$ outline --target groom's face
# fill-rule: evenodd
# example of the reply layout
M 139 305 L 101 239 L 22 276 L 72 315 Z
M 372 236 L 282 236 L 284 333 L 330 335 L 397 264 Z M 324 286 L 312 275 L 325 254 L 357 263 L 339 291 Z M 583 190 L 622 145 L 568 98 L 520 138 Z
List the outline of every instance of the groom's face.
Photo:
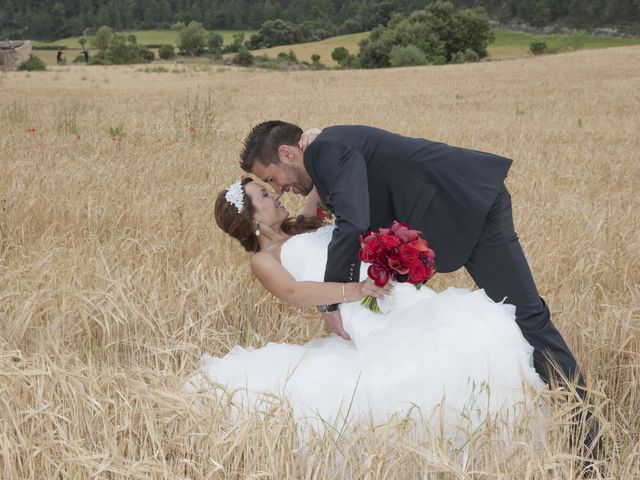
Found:
M 298 148 L 282 145 L 279 151 L 279 163 L 273 163 L 266 166 L 258 160 L 253 164 L 252 173 L 261 179 L 272 187 L 276 193 L 281 194 L 285 192 L 291 192 L 305 196 L 309 194 L 313 187 L 313 183 L 309 175 L 304 167 L 302 151 Z

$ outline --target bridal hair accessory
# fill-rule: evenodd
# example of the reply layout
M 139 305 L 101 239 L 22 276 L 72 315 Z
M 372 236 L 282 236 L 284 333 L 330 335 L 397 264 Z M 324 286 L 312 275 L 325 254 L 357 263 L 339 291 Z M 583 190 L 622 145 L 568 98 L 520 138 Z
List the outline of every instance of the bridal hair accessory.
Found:
M 238 214 L 242 213 L 244 205 L 244 193 L 242 188 L 241 179 L 230 186 L 225 196 L 226 201 L 234 206 L 237 210 Z

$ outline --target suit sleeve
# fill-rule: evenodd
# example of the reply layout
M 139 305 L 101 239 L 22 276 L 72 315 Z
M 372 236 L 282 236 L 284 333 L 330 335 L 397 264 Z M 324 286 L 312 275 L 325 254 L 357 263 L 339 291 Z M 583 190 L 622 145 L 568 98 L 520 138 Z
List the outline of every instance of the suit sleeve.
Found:
M 327 192 L 335 212 L 336 226 L 328 250 L 328 255 L 324 278 L 325 282 L 338 282 L 359 281 L 360 262 L 358 258 L 359 242 L 359 235 L 369 228 L 370 221 L 368 184 L 366 164 L 361 154 L 346 146 L 328 141 L 316 141 L 311 144 L 305 153 L 305 165 L 314 182 Z

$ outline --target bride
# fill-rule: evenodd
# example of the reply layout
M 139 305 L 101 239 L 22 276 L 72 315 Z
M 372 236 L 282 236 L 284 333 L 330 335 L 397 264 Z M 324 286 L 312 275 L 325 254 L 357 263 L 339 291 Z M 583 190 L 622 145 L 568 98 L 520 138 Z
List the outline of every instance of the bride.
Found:
M 235 347 L 222 358 L 203 356 L 203 368 L 190 380 L 190 388 L 195 389 L 205 385 L 222 384 L 232 391 L 242 391 L 242 404 L 257 409 L 266 394 L 274 394 L 288 401 L 298 422 L 324 423 L 365 418 L 381 423 L 394 414 L 403 414 L 418 407 L 421 416 L 444 419 L 446 428 L 452 428 L 459 419 L 475 411 L 473 423 L 479 424 L 484 416 L 517 408 L 525 398 L 526 384 L 540 390 L 545 385 L 533 368 L 532 349 L 515 323 L 515 307 L 490 300 L 483 290 L 449 289 L 439 294 L 426 287 L 418 290 L 407 283 L 379 288 L 366 276 L 366 265 L 362 265 L 359 283 L 322 283 L 328 248 L 334 227 L 314 217 L 290 218 L 278 196 L 247 177 L 219 194 L 215 206 L 216 222 L 223 231 L 237 239 L 246 250 L 254 253 L 251 259 L 251 271 L 268 291 L 290 304 L 299 307 L 339 303 L 345 330 L 351 342 L 334 335 L 302 345 L 272 342 L 260 349 Z M 366 295 L 384 298 L 388 308 L 385 314 L 373 313 L 358 302 Z

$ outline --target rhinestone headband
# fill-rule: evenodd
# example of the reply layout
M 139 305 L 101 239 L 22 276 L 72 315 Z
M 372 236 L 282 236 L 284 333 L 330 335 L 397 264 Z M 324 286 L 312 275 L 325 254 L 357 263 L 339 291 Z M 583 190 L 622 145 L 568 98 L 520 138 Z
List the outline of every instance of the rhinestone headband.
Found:
M 230 186 L 225 196 L 226 201 L 234 206 L 237 210 L 238 214 L 242 213 L 244 205 L 244 193 L 242 187 L 241 181 L 238 181 Z

